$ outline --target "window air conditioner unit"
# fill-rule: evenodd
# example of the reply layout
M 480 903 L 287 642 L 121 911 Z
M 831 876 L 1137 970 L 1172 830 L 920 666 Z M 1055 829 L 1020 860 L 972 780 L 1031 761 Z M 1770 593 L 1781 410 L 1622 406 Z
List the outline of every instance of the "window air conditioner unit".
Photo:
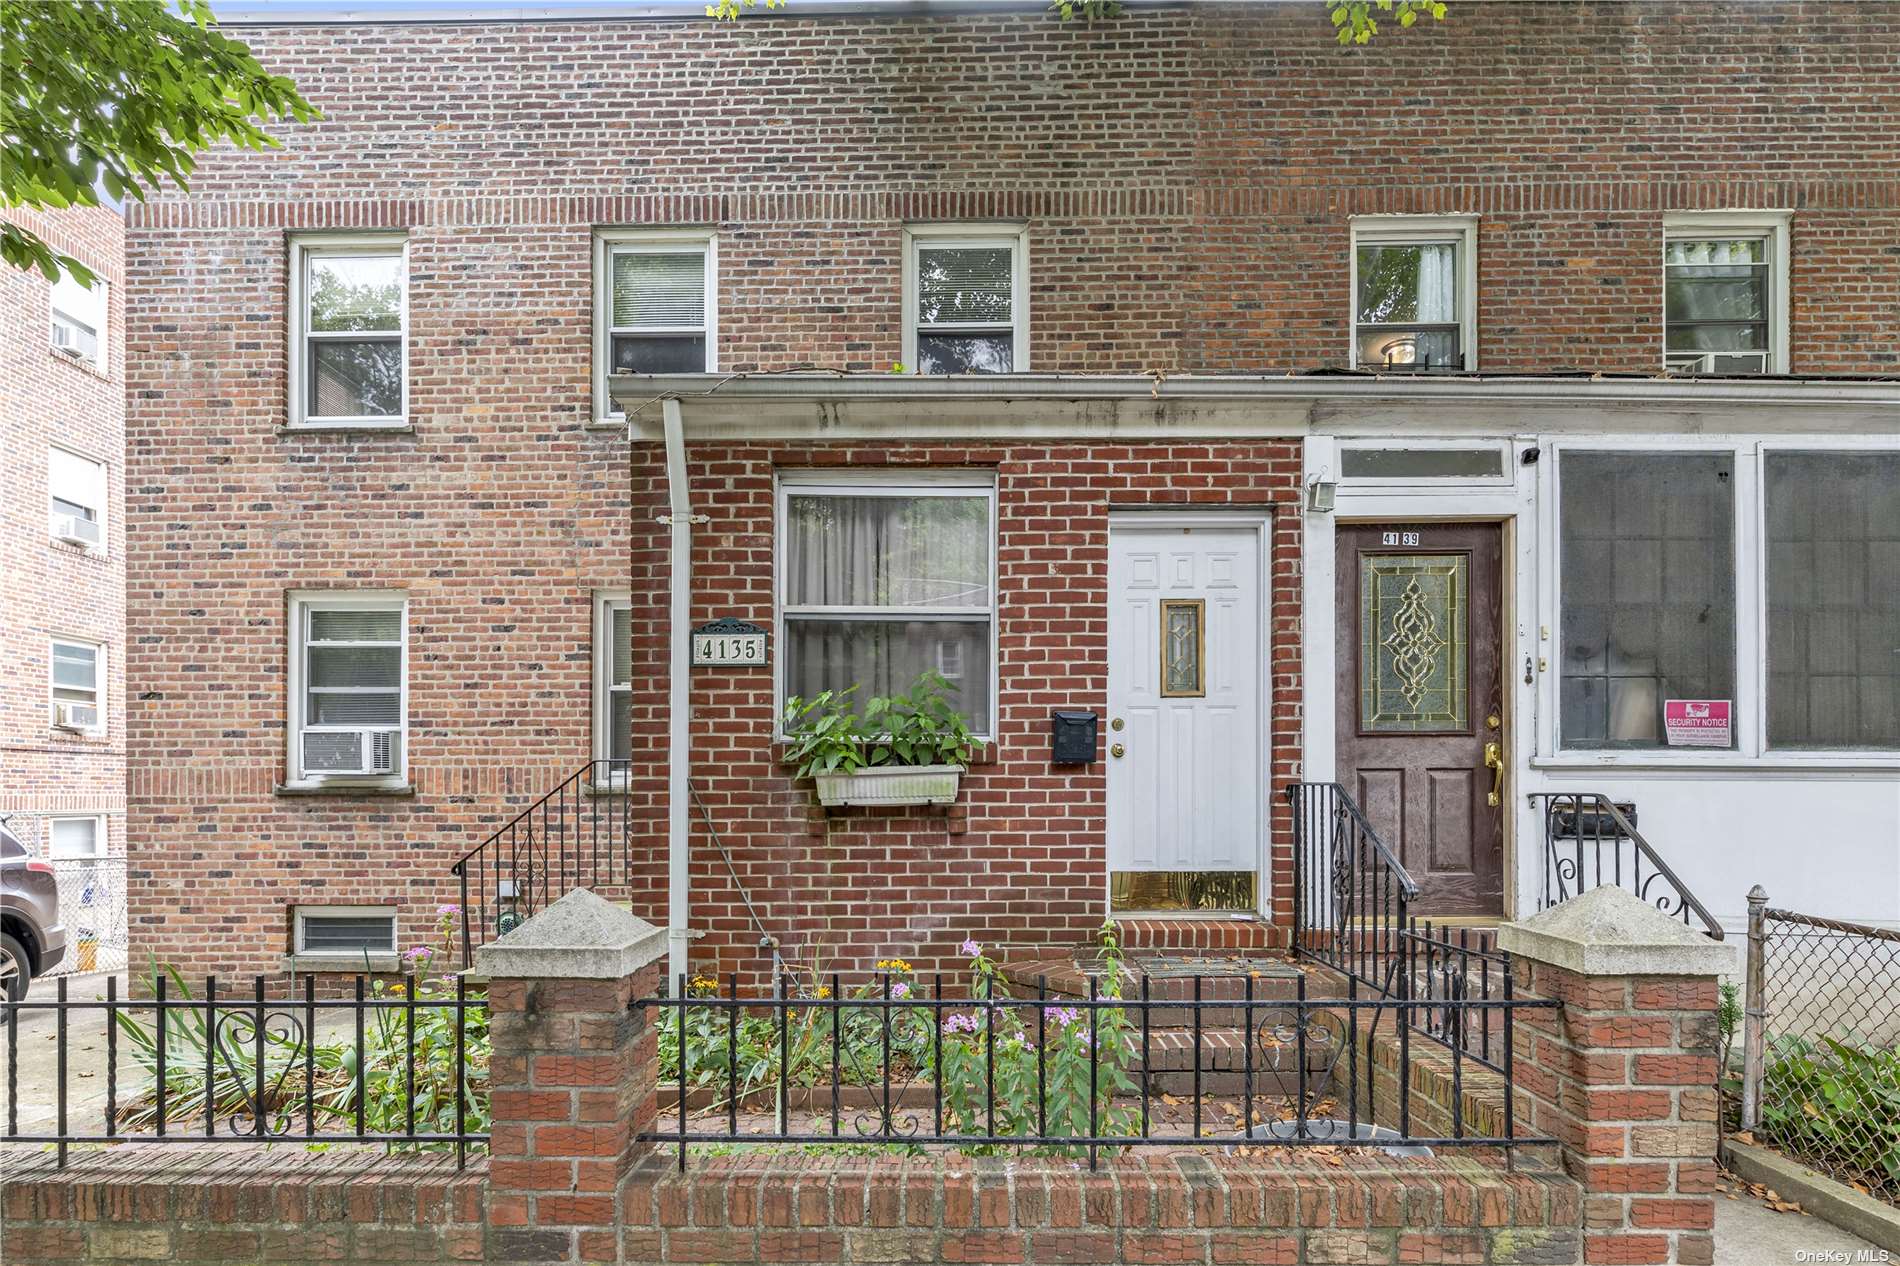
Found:
M 1666 364 L 1672 372 L 1721 376 L 1756 375 L 1767 373 L 1768 352 L 1728 352 L 1717 353 L 1673 354 L 1667 357 Z
M 100 542 L 100 525 L 94 520 L 90 520 L 77 515 L 55 515 L 52 521 L 52 536 L 63 543 L 85 546 L 97 546 Z
M 401 731 L 387 728 L 361 728 L 342 730 L 310 730 L 303 733 L 301 746 L 303 771 L 307 776 L 386 775 L 397 772 Z
M 98 724 L 98 710 L 96 705 L 63 701 L 55 703 L 54 714 L 54 727 L 62 729 L 76 731 L 88 731 L 96 728 Z
M 79 332 L 73 326 L 57 321 L 51 326 L 51 341 L 53 349 L 75 357 L 82 356 L 82 351 L 79 345 Z

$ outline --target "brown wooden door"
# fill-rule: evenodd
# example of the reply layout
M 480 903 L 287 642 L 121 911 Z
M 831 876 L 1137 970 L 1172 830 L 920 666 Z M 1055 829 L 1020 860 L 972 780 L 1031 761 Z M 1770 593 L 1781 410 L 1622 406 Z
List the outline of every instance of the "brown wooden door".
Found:
M 1501 529 L 1497 524 L 1398 523 L 1339 526 L 1337 533 L 1337 768 L 1340 781 L 1421 888 L 1412 914 L 1492 916 L 1502 914 L 1502 808 L 1488 803 L 1496 776 L 1485 760 L 1487 742 L 1502 744 Z

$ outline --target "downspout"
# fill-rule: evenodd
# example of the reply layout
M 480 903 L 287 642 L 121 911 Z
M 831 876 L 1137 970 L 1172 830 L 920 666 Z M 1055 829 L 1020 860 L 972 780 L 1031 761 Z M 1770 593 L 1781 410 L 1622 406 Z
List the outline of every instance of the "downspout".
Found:
M 669 970 L 675 983 L 689 973 L 689 867 L 690 753 L 691 528 L 695 518 L 691 511 L 680 401 L 675 397 L 662 401 L 664 447 L 669 513 L 660 520 L 670 527 L 669 568 L 670 583 L 668 628 L 669 662 L 667 816 L 668 833 L 668 928 Z

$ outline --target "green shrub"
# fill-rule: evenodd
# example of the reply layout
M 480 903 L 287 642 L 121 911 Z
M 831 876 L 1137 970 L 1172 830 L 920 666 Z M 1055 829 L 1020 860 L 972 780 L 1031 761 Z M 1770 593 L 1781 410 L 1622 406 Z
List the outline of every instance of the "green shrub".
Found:
M 1900 1197 L 1900 1049 L 1823 1037 L 1817 1041 L 1795 1036 L 1777 1036 L 1768 1041 L 1758 1138 L 1800 1160 L 1881 1193 L 1889 1199 Z
M 795 695 L 786 701 L 783 722 L 788 747 L 784 759 L 801 778 L 825 774 L 848 774 L 867 767 L 884 766 L 967 765 L 974 751 L 974 738 L 965 718 L 950 704 L 950 685 L 940 673 L 926 670 L 906 693 L 869 698 L 860 717 L 853 707 L 854 686 L 842 691 L 826 691 L 807 701 Z

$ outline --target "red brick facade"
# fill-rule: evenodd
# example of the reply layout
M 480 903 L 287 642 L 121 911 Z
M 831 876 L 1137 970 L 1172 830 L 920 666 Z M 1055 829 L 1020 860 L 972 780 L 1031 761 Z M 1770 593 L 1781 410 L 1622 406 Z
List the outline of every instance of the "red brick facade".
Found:
M 90 209 L 48 213 L 9 210 L 8 217 L 93 269 L 108 284 L 104 364 L 97 365 L 54 351 L 50 339 L 50 285 L 42 275 L 0 266 L 0 526 L 0 665 L 0 815 L 10 815 L 9 828 L 35 850 L 45 851 L 44 816 L 103 816 L 107 828 L 99 850 L 123 854 L 126 726 L 124 585 L 126 557 L 123 448 L 125 408 L 124 225 L 116 211 Z M 49 535 L 49 450 L 54 444 L 105 466 L 104 536 L 99 550 L 62 543 Z M 50 723 L 50 639 L 56 635 L 96 644 L 105 650 L 102 733 L 56 730 Z
M 1487 372 L 1656 371 L 1661 343 L 1660 219 L 1665 209 L 1792 208 L 1792 368 L 1799 373 L 1887 373 L 1897 362 L 1881 330 L 1900 304 L 1900 141 L 1878 124 L 1900 101 L 1874 68 L 1900 60 L 1900 16 L 1884 5 L 1507 6 L 1342 52 L 1319 14 L 1297 5 L 1147 10 L 1087 28 L 1033 13 L 929 18 L 769 17 L 724 27 L 700 21 L 266 28 L 243 34 L 326 112 L 271 153 L 208 155 L 188 196 L 166 196 L 131 211 L 131 594 L 141 634 L 131 652 L 131 839 L 153 882 L 131 898 L 148 947 L 195 970 L 269 966 L 285 947 L 289 904 L 403 901 L 405 942 L 449 892 L 447 864 L 591 754 L 591 596 L 632 586 L 636 611 L 636 812 L 648 824 L 640 912 L 664 918 L 664 499 L 657 449 L 592 426 L 592 229 L 610 225 L 711 225 L 719 232 L 719 357 L 722 370 L 885 369 L 901 355 L 901 228 L 907 221 L 1004 219 L 1028 225 L 1031 368 L 1067 372 L 1299 372 L 1346 362 L 1349 216 L 1389 211 L 1478 213 L 1480 350 Z M 769 764 L 770 686 L 737 674 L 697 682 L 695 772 L 743 879 L 788 944 L 843 967 L 888 953 L 930 964 L 962 937 L 1074 942 L 1104 913 L 1101 773 L 1053 773 L 1039 737 L 1051 706 L 1102 707 L 1106 511 L 1162 501 L 1273 506 L 1273 781 L 1296 776 L 1299 548 L 1297 443 L 694 445 L 696 615 L 771 616 L 770 488 L 775 467 L 849 461 L 981 466 L 1000 483 L 1002 735 L 955 818 L 846 816 L 811 835 L 802 791 Z M 284 797 L 288 590 L 399 588 L 410 600 L 409 729 L 412 796 Z M 409 247 L 409 429 L 390 433 L 285 433 L 287 230 L 401 228 Z M 732 967 L 754 940 L 719 861 L 695 829 L 694 895 L 707 958 Z

